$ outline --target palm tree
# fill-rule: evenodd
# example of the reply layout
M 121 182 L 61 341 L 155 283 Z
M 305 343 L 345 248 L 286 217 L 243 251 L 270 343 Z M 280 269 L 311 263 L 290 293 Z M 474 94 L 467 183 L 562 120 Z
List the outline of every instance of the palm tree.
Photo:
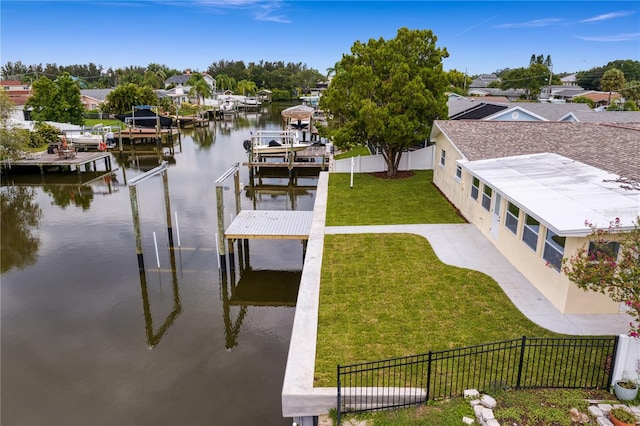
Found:
M 149 86 L 155 89 L 164 88 L 164 83 L 167 77 L 166 72 L 162 65 L 152 63 L 148 65 L 148 66 L 144 74 L 144 84 Z
M 184 85 L 191 86 L 191 88 L 189 91 L 189 96 L 196 97 L 197 99 L 198 110 L 200 110 L 201 100 L 212 96 L 213 92 L 211 87 L 200 73 L 194 73 L 190 77 Z

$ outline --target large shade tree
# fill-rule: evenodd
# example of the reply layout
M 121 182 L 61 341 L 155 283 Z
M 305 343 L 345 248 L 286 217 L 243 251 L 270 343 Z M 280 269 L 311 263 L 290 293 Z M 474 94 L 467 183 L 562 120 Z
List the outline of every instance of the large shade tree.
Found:
M 54 81 L 44 77 L 40 78 L 33 83 L 32 88 L 33 93 L 26 103 L 26 107 L 31 108 L 31 116 L 34 121 L 52 121 L 64 123 L 70 123 L 80 125 L 84 124 L 84 108 L 81 101 L 80 90 L 79 86 L 68 73 L 64 73 Z
M 608 101 L 609 106 L 611 102 L 611 96 L 613 91 L 617 91 L 623 88 L 625 84 L 625 77 L 623 72 L 615 68 L 611 68 L 604 73 L 600 81 L 601 86 L 603 91 L 609 92 Z
M 141 87 L 133 83 L 128 83 L 121 85 L 109 93 L 105 99 L 104 108 L 105 111 L 112 114 L 125 114 L 131 111 L 133 106 L 146 105 L 156 105 L 158 101 L 157 97 L 151 88 L 147 86 Z
M 357 145 L 373 144 L 386 159 L 388 176 L 395 176 L 403 152 L 410 146 L 424 142 L 428 138 L 433 120 L 447 118 L 447 98 L 445 94 L 448 83 L 446 74 L 443 70 L 442 59 L 448 57 L 447 49 L 436 47 L 437 37 L 429 30 L 411 30 L 400 27 L 394 40 L 370 39 L 367 43 L 355 42 L 351 49 L 351 54 L 345 54 L 336 66 L 339 70 L 320 99 L 320 107 L 328 113 L 328 126 L 322 128 L 324 135 L 330 137 L 339 149 Z
M 547 65 L 540 63 L 534 62 L 527 68 L 521 68 L 511 69 L 501 74 L 501 79 L 499 86 L 502 90 L 513 89 L 522 89 L 527 99 L 531 99 L 539 95 L 542 87 L 546 86 L 549 82 L 551 71 Z

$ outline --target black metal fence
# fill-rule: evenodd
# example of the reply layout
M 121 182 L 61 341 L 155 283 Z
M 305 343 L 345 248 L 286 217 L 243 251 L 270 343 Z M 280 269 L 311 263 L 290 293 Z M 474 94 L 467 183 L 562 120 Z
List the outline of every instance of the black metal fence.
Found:
M 552 338 L 528 338 L 524 336 L 518 339 L 391 359 L 337 367 L 338 399 L 337 403 L 338 425 L 342 414 L 356 412 L 396 408 L 454 396 L 462 396 L 465 389 L 476 389 L 482 392 L 491 392 L 499 389 L 544 388 L 608 388 L 611 382 L 618 341 L 618 337 Z

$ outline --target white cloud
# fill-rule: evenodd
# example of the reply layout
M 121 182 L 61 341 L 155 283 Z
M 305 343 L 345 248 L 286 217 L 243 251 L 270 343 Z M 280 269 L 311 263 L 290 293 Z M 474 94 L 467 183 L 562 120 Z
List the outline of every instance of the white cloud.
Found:
M 510 23 L 498 25 L 496 28 L 530 28 L 543 27 L 562 22 L 562 19 L 556 18 L 544 18 L 542 19 L 535 20 L 519 23 Z
M 640 33 L 630 33 L 628 34 L 623 34 L 604 36 L 578 36 L 578 38 L 584 40 L 588 41 L 609 42 L 634 41 L 640 40 Z
M 627 16 L 637 13 L 634 11 L 620 11 L 618 12 L 613 12 L 599 15 L 580 21 L 582 23 L 595 22 L 608 20 Z

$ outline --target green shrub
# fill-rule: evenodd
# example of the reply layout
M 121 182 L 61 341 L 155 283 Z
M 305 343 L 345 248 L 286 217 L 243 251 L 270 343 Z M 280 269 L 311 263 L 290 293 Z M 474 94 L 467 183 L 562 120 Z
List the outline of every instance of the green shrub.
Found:
M 54 143 L 59 141 L 59 137 L 60 132 L 58 128 L 43 122 L 36 123 L 36 132 L 31 132 L 28 145 L 32 148 L 37 148 L 41 147 L 50 143 Z
M 584 103 L 588 104 L 590 108 L 594 108 L 595 104 L 594 101 L 586 97 L 582 96 L 577 96 L 579 97 L 575 97 L 572 102 L 575 103 Z
M 272 89 L 272 100 L 274 101 L 287 100 L 291 100 L 292 96 L 290 92 L 286 90 L 278 89 Z

